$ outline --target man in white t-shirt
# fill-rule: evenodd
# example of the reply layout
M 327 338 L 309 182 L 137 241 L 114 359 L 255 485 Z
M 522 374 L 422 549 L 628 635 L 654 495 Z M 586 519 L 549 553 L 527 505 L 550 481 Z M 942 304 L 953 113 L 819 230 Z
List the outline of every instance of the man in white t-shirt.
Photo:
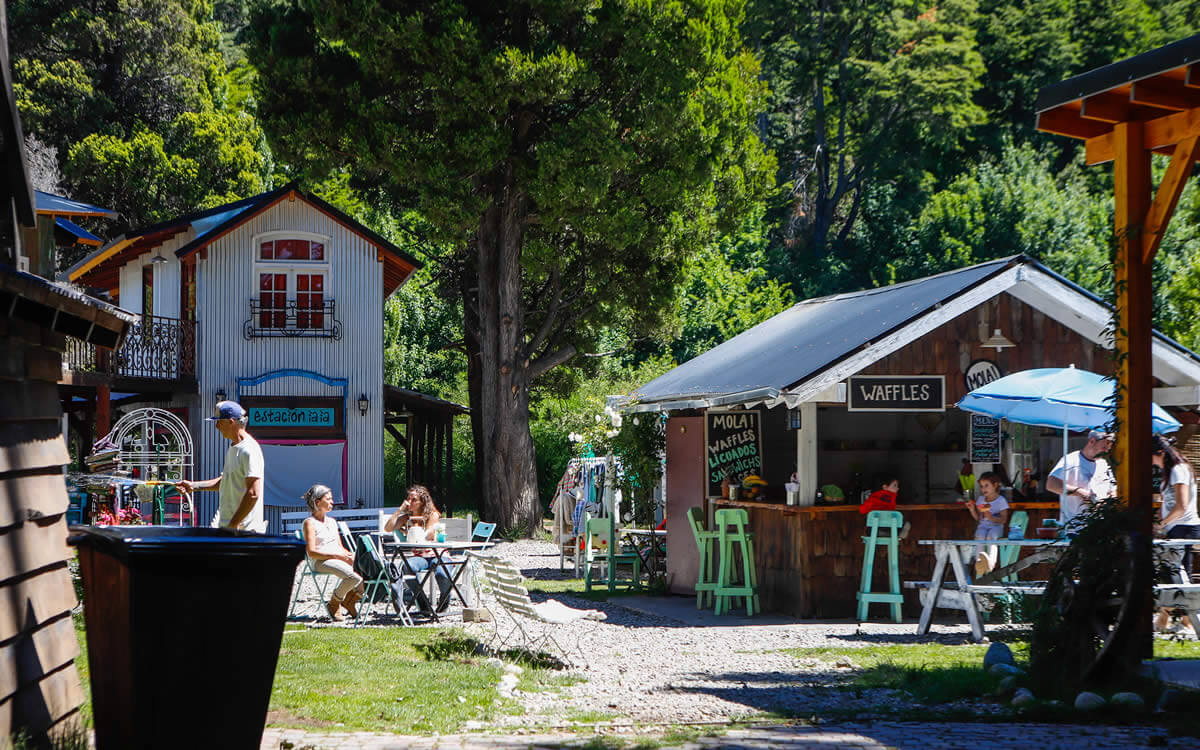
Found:
M 219 432 L 232 443 L 226 451 L 222 474 L 214 479 L 191 482 L 185 481 L 179 483 L 180 488 L 188 492 L 195 490 L 219 490 L 219 510 L 216 526 L 265 533 L 266 527 L 263 503 L 264 459 L 259 443 L 247 432 L 248 415 L 241 405 L 232 401 L 222 401 L 216 405 L 214 415 L 205 420 L 214 423 Z
M 1058 462 L 1047 477 L 1046 490 L 1058 494 L 1066 493 L 1060 504 L 1059 525 L 1066 526 L 1087 506 L 1096 501 L 1112 497 L 1115 493 L 1115 485 L 1109 465 L 1100 455 L 1110 450 L 1113 444 L 1113 434 L 1098 430 L 1090 430 L 1087 443 L 1081 450 L 1069 453 Z

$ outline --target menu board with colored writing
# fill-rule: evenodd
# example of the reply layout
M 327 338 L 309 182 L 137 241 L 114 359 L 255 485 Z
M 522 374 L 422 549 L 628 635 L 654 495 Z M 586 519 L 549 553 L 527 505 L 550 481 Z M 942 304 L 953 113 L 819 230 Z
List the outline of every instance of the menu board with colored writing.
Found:
M 970 461 L 974 463 L 999 463 L 1001 459 L 1001 446 L 1000 421 L 994 418 L 972 413 L 971 418 L 969 447 Z
M 728 475 L 731 482 L 739 484 L 749 474 L 762 474 L 762 448 L 761 413 L 755 410 L 746 411 L 708 412 L 706 418 L 707 435 L 706 450 L 707 487 L 709 496 L 720 496 L 722 480 Z

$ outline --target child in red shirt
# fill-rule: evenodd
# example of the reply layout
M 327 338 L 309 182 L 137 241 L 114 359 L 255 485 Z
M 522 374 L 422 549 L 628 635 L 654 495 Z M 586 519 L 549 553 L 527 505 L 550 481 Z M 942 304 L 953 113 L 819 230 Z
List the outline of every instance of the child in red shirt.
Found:
M 859 512 L 864 515 L 874 510 L 891 511 L 896 509 L 896 500 L 900 484 L 898 478 L 889 476 L 881 482 L 881 487 L 870 495 L 860 506 Z

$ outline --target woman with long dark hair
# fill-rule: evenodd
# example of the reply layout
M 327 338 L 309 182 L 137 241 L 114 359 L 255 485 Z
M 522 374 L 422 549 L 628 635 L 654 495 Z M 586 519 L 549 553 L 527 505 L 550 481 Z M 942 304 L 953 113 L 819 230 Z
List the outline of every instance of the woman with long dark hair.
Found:
M 388 532 L 397 532 L 403 541 L 414 542 L 418 539 L 432 542 L 436 537 L 436 526 L 441 517 L 427 488 L 421 485 L 414 485 L 409 488 L 406 499 L 385 523 L 384 530 Z M 434 550 L 430 548 L 418 551 L 407 558 L 409 567 L 419 577 L 421 572 L 431 567 L 440 592 L 437 612 L 443 611 L 449 606 L 451 587 L 451 582 L 447 571 L 439 564 Z M 422 613 L 428 614 L 432 612 L 432 607 L 418 585 L 410 579 L 405 597 L 406 606 L 415 596 Z
M 1188 539 L 1200 539 L 1200 517 L 1197 513 L 1197 489 L 1194 471 L 1189 461 L 1179 453 L 1170 440 L 1156 434 L 1152 439 L 1152 461 L 1161 471 L 1162 520 L 1155 526 L 1158 533 L 1167 538 Z M 1165 608 L 1159 611 L 1155 624 L 1156 631 L 1168 626 L 1169 610 Z M 1190 577 L 1192 567 L 1192 553 L 1189 547 L 1183 554 L 1183 568 Z

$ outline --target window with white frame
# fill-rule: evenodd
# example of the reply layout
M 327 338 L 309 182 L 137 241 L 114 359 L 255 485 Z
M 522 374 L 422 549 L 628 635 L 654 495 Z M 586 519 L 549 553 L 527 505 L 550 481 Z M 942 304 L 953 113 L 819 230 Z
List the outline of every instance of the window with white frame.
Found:
M 324 238 L 288 234 L 263 237 L 257 241 L 255 271 L 258 294 L 252 304 L 251 335 L 321 335 L 333 332 L 333 301 L 328 297 L 329 267 L 325 253 Z

